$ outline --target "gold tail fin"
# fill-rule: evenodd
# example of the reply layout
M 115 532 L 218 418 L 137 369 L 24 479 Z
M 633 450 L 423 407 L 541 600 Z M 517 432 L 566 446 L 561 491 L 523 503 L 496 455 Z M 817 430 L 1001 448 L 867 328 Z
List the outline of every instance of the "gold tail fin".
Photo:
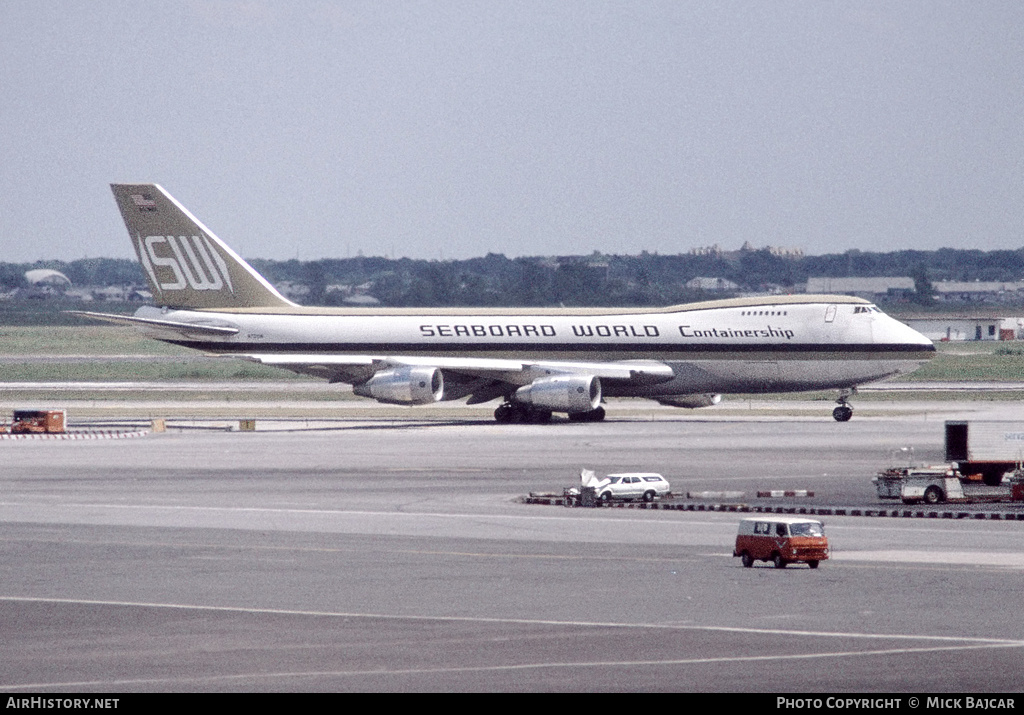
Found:
M 160 186 L 155 184 L 111 184 L 112 189 L 139 260 L 146 272 L 156 304 L 170 307 L 195 309 L 292 307 L 296 305 L 283 297 L 270 283 L 216 236 Z

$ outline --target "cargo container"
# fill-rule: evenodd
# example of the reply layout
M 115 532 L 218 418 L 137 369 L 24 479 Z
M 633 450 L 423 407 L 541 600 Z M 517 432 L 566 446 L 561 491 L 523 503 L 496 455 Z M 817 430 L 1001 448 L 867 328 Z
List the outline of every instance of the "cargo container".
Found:
M 1016 470 L 1024 460 L 1024 422 L 971 420 L 973 421 L 945 421 L 945 459 L 964 477 L 979 476 L 987 486 L 999 486 L 1007 474 Z

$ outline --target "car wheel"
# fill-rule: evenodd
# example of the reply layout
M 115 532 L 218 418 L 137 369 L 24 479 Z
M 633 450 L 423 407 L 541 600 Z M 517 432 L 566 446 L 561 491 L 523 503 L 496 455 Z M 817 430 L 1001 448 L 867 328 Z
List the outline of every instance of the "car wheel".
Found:
M 938 504 L 944 500 L 944 495 L 942 489 L 934 485 L 927 488 L 924 493 L 924 501 L 929 504 Z
M 744 568 L 750 568 L 753 566 L 754 560 L 749 552 L 744 551 L 741 555 L 741 561 Z
M 808 563 L 807 561 L 808 565 L 811 569 L 817 569 L 819 565 L 819 561 L 817 560 L 809 560 Z
M 643 501 L 649 503 L 654 501 L 656 495 L 654 491 L 646 491 L 643 496 Z
M 777 553 L 772 557 L 773 564 L 776 569 L 782 569 L 786 567 L 787 563 L 781 556 L 782 555 Z
M 610 492 L 603 492 L 600 498 L 602 503 L 606 505 L 611 502 L 612 496 Z

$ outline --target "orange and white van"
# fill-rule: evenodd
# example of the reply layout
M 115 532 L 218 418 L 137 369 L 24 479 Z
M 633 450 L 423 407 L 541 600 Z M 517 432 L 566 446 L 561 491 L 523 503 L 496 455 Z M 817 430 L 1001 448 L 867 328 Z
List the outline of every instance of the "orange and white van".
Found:
M 758 560 L 772 562 L 776 568 L 783 568 L 790 563 L 803 562 L 813 569 L 818 567 L 821 560 L 829 559 L 829 547 L 822 521 L 798 517 L 766 516 L 744 519 L 740 522 L 733 555 L 741 557 L 743 566 L 749 568 Z

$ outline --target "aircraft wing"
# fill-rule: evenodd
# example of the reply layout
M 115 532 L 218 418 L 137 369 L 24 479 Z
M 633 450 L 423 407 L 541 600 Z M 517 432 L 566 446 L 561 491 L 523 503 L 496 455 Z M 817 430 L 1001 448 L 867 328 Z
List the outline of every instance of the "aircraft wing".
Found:
M 449 397 L 472 395 L 470 402 L 481 402 L 493 399 L 503 393 L 506 386 L 524 386 L 544 377 L 555 375 L 582 375 L 598 377 L 603 380 L 622 381 L 636 385 L 658 384 L 673 379 L 674 373 L 666 363 L 650 360 L 599 362 L 571 361 L 525 361 L 510 359 L 447 357 L 426 357 L 268 353 L 246 353 L 225 355 L 320 377 L 333 382 L 359 383 L 367 380 L 379 371 L 404 367 L 440 369 L 445 375 L 445 383 L 454 389 L 446 390 Z
M 425 357 L 421 358 L 396 357 L 386 359 L 389 366 L 411 366 L 436 367 L 448 372 L 455 372 L 473 376 L 499 378 L 516 385 L 524 385 L 542 377 L 558 374 L 590 375 L 607 380 L 621 380 L 636 384 L 655 384 L 671 380 L 674 376 L 672 369 L 665 363 L 651 360 L 599 362 L 575 361 L 526 361 L 507 359 L 465 358 L 452 357 L 442 358 Z

